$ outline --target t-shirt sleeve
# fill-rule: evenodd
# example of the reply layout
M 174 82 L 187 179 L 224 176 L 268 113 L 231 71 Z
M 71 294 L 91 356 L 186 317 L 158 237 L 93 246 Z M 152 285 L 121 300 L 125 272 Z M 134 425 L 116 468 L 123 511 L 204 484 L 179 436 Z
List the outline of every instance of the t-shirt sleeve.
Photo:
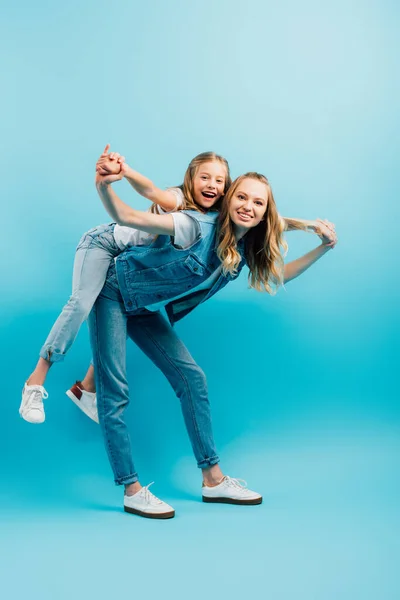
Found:
M 167 211 L 161 208 L 161 206 L 157 205 L 157 212 L 160 214 L 164 214 L 173 212 L 183 208 L 184 204 L 184 196 L 182 190 L 179 188 L 174 187 L 172 188 L 168 188 L 167 191 L 171 192 L 174 196 L 176 200 L 176 204 L 174 208 L 173 208 L 169 211 Z
M 199 223 L 187 214 L 182 212 L 170 213 L 174 221 L 174 244 L 180 248 L 184 249 L 190 247 L 197 239 L 199 232 Z

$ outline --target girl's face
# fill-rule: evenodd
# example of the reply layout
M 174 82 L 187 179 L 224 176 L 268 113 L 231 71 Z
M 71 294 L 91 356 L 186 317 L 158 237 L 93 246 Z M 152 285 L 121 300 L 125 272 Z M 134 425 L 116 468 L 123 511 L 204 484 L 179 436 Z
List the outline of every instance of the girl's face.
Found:
M 199 166 L 193 180 L 193 194 L 195 202 L 203 208 L 207 210 L 211 208 L 224 194 L 224 188 L 227 174 L 225 165 L 219 161 L 210 161 L 204 163 Z
M 229 208 L 229 215 L 235 226 L 236 226 L 237 232 L 243 235 L 250 229 L 257 226 L 262 220 L 266 213 L 268 201 L 268 189 L 267 185 L 260 181 L 251 178 L 247 178 L 241 181 L 232 197 Z

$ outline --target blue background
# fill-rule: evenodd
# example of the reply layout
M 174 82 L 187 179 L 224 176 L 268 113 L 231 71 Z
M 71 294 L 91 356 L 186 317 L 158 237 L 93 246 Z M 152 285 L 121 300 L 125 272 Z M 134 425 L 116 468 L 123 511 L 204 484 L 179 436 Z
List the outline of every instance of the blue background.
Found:
M 1 590 L 8 599 L 101 598 L 125 595 L 203 599 L 209 595 L 283 599 L 399 599 L 400 588 L 395 572 L 399 556 L 399 416 L 397 383 L 399 278 L 397 260 L 399 121 L 399 5 L 393 1 L 316 2 L 208 1 L 93 2 L 18 2 L 3 9 L 0 40 L 3 60 L 2 126 L 2 309 L 1 344 L 3 375 L 0 439 Z M 46 424 L 36 428 L 19 418 L 20 391 L 35 363 L 40 346 L 69 294 L 75 245 L 84 231 L 108 219 L 93 188 L 94 162 L 108 141 L 134 167 L 163 187 L 180 183 L 190 158 L 211 149 L 229 158 L 233 177 L 252 169 L 268 175 L 281 213 L 306 218 L 327 217 L 337 225 L 339 246 L 274 298 L 248 290 L 245 275 L 176 327 L 208 377 L 216 437 L 225 472 L 243 478 L 266 498 L 260 507 L 207 506 L 200 503 L 200 476 L 193 459 L 177 402 L 165 379 L 133 345 L 129 345 L 129 372 L 133 401 L 129 411 L 136 461 L 143 485 L 155 479 L 154 492 L 175 506 L 177 518 L 161 523 L 128 516 L 121 512 L 122 490 L 114 486 L 97 426 L 81 415 L 63 393 L 77 378 L 83 378 L 90 355 L 86 326 L 64 364 L 51 370 L 47 383 Z M 311 234 L 295 233 L 289 235 L 289 260 L 314 247 L 317 241 Z M 123 181 L 117 188 L 122 198 L 136 206 L 148 207 Z

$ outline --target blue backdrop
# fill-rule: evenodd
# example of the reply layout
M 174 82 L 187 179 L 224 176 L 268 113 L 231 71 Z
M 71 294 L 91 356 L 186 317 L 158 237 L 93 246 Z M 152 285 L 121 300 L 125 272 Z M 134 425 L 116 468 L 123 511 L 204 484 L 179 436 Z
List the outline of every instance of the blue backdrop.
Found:
M 399 416 L 397 383 L 399 278 L 397 260 L 399 122 L 399 5 L 392 1 L 316 2 L 215 1 L 83 2 L 39 2 L 8 5 L 1 26 L 3 92 L 0 98 L 2 126 L 2 389 L 0 509 L 2 521 L 3 583 L 8 598 L 108 597 L 112 594 L 146 593 L 203 598 L 205 589 L 239 598 L 246 592 L 278 599 L 399 598 L 395 572 L 399 546 L 394 527 L 399 524 Z M 216 436 L 225 472 L 245 479 L 266 497 L 262 507 L 212 507 L 200 504 L 200 478 L 193 459 L 177 401 L 164 378 L 131 343 L 129 350 L 129 374 L 133 400 L 129 412 L 136 462 L 143 484 L 156 479 L 155 492 L 175 506 L 178 517 L 169 523 L 155 523 L 121 514 L 121 490 L 114 487 L 98 428 L 75 409 L 63 392 L 85 372 L 91 355 L 85 326 L 66 361 L 49 373 L 45 425 L 34 427 L 18 416 L 21 387 L 34 366 L 40 346 L 70 292 L 74 249 L 82 233 L 97 224 L 109 221 L 93 186 L 95 161 L 106 143 L 126 156 L 128 163 L 163 187 L 181 183 L 188 161 L 198 153 L 210 149 L 227 157 L 234 177 L 250 169 L 267 174 L 282 215 L 328 218 L 336 224 L 340 244 L 274 298 L 248 289 L 245 275 L 176 326 L 179 333 L 208 376 Z M 314 247 L 319 240 L 307 233 L 290 233 L 288 260 Z M 117 189 L 123 199 L 145 210 L 147 203 L 123 181 Z

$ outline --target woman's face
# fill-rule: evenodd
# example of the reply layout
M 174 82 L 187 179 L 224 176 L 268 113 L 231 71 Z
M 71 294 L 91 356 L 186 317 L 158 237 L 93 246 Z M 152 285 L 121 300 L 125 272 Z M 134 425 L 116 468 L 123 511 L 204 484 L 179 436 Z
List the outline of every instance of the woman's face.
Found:
M 255 179 L 247 178 L 240 182 L 230 201 L 229 211 L 229 215 L 238 230 L 242 235 L 252 228 L 257 226 L 262 220 L 267 210 L 268 198 L 268 188 L 266 184 Z
M 193 192 L 195 203 L 207 210 L 213 206 L 224 194 L 224 188 L 227 174 L 225 165 L 219 161 L 210 161 L 204 163 L 199 166 L 193 180 Z

